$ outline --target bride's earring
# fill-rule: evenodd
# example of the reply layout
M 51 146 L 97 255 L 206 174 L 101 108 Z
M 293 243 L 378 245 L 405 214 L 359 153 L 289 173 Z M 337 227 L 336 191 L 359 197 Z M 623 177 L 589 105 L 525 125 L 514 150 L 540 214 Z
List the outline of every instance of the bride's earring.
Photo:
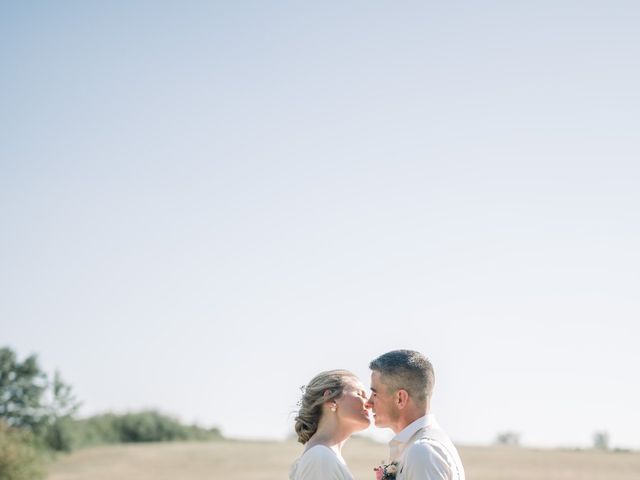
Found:
M 337 408 L 338 407 L 334 404 L 333 406 L 332 404 L 331 410 L 332 412 L 336 412 Z

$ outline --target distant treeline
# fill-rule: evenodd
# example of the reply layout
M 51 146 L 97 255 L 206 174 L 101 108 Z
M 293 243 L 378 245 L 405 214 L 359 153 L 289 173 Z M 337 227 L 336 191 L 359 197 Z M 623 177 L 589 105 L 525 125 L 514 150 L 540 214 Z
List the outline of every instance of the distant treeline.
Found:
M 133 413 L 119 414 L 107 413 L 83 419 L 64 418 L 54 422 L 48 429 L 38 432 L 10 426 L 0 417 L 0 480 L 32 480 L 42 478 L 44 474 L 44 462 L 55 451 L 69 451 L 88 446 L 121 443 L 183 441 L 205 441 L 218 440 L 223 438 L 218 428 L 207 429 L 196 425 L 184 425 L 174 418 L 155 411 L 143 411 Z
M 183 441 L 190 440 L 205 441 L 222 439 L 221 432 L 216 428 L 207 429 L 196 425 L 185 425 L 174 418 L 152 410 L 121 414 L 107 413 L 90 417 L 85 419 L 68 419 L 56 423 L 49 432 L 46 442 L 52 449 L 60 451 L 69 451 L 87 446 L 120 443 Z
M 20 362 L 12 348 L 4 347 L 0 349 L 0 480 L 37 480 L 44 477 L 44 462 L 56 452 L 68 452 L 81 447 L 108 444 L 138 442 L 156 442 L 196 440 L 204 441 L 221 439 L 222 435 L 217 428 L 205 428 L 195 425 L 185 425 L 173 417 L 151 410 L 122 414 L 106 413 L 82 419 L 77 418 L 76 414 L 79 404 L 70 388 L 57 373 L 51 378 L 40 369 L 35 354 Z

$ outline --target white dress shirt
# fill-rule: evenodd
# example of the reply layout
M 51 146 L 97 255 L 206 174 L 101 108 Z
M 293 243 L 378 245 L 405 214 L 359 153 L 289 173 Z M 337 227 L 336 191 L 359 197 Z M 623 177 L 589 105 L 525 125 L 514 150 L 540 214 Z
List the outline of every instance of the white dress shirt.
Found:
M 390 461 L 399 461 L 397 480 L 465 480 L 465 473 L 457 450 L 445 432 L 441 429 L 433 415 L 429 414 L 414 421 L 397 434 L 389 443 L 390 449 Z
M 289 476 L 290 480 L 353 480 L 353 477 L 348 469 L 344 460 L 340 457 L 329 447 L 322 445 L 315 445 L 304 452 L 302 456 L 295 462 L 291 468 Z

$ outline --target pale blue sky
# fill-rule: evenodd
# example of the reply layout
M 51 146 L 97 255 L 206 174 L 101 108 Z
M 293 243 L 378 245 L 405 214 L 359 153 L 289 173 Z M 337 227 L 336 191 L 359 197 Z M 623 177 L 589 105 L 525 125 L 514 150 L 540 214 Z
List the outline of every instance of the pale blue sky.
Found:
M 152 407 L 218 427 L 231 436 L 281 438 L 288 434 L 300 386 L 323 368 L 352 368 L 368 384 L 368 361 L 393 348 L 416 348 L 431 357 L 438 373 L 434 411 L 456 442 L 489 443 L 502 430 L 520 431 L 525 445 L 589 445 L 594 430 L 609 430 L 614 445 L 640 448 L 636 410 L 640 397 L 636 383 L 640 272 L 639 101 L 640 7 L 634 2 L 503 2 L 439 4 L 424 2 L 125 2 L 95 3 L 47 2 L 0 6 L 0 340 L 24 355 L 37 352 L 45 368 L 58 368 L 84 402 L 83 413 Z

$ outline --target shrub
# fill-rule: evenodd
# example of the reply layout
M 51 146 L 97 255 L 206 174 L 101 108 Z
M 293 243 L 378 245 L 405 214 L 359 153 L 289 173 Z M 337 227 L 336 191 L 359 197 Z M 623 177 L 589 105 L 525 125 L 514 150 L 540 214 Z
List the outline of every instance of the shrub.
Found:
M 74 422 L 74 430 L 72 434 L 74 447 L 79 447 L 102 444 L 146 442 L 158 442 L 182 440 L 213 440 L 222 438 L 220 431 L 214 428 L 206 429 L 196 426 L 188 426 L 171 417 L 152 410 L 130 413 L 119 415 L 109 413 L 98 415 Z
M 44 477 L 43 460 L 41 454 L 34 446 L 33 436 L 29 433 L 10 427 L 4 422 L 0 420 L 0 479 L 5 480 L 36 480 Z
M 82 447 L 103 444 L 109 444 L 121 442 L 119 429 L 117 423 L 117 415 L 109 413 L 97 415 L 84 419 L 75 421 L 76 431 L 76 445 Z
M 119 418 L 118 424 L 120 432 L 120 437 L 122 442 L 158 442 L 176 440 L 186 440 L 189 436 L 186 428 L 176 420 L 153 411 L 145 411 L 138 413 L 132 413 L 126 414 Z
M 55 451 L 68 452 L 72 451 L 74 449 L 78 442 L 76 438 L 77 434 L 77 428 L 74 420 L 70 417 L 65 417 L 55 420 L 46 430 L 43 435 L 44 444 L 49 448 Z

